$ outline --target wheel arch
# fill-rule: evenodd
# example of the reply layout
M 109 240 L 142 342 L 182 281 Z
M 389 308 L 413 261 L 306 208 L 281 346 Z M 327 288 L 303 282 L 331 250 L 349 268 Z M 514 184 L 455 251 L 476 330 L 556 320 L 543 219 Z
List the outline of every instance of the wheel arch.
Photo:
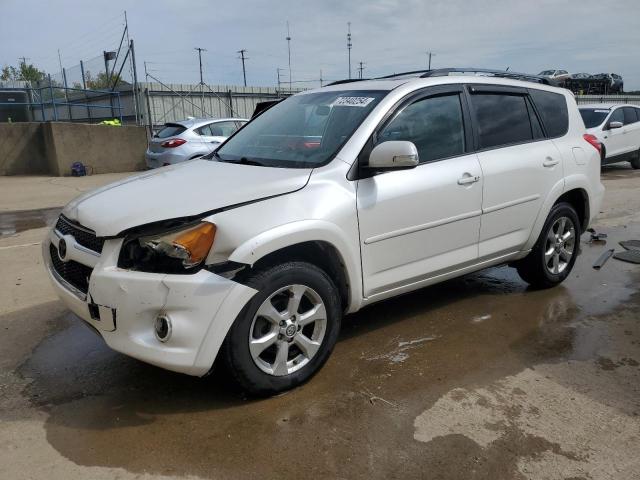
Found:
M 336 285 L 339 291 L 344 311 L 356 311 L 362 302 L 362 289 L 358 242 L 349 242 L 336 224 L 324 221 L 310 220 L 289 223 L 262 233 L 238 246 L 229 257 L 230 261 L 249 265 L 251 270 L 265 268 L 284 261 L 298 260 L 310 263 L 325 271 Z

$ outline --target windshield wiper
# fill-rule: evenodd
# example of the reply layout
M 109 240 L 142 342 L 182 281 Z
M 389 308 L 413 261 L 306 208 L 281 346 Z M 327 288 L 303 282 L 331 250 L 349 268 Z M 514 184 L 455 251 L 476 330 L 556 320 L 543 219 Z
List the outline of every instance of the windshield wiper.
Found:
M 250 159 L 246 157 L 243 157 L 237 160 L 226 160 L 221 158 L 217 153 L 218 152 L 214 152 L 214 154 L 219 160 L 221 162 L 237 164 L 257 166 L 265 166 L 265 164 L 260 162 L 256 160 Z

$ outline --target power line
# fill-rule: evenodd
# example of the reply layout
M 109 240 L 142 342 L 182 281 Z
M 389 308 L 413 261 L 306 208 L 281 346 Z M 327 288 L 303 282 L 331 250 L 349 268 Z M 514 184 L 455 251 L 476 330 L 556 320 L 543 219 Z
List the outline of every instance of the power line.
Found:
M 243 55 L 248 51 L 246 49 L 242 49 L 237 52 L 238 53 L 240 53 L 241 57 L 243 73 L 244 85 L 246 88 L 247 84 L 246 77 L 245 62 L 248 58 Z

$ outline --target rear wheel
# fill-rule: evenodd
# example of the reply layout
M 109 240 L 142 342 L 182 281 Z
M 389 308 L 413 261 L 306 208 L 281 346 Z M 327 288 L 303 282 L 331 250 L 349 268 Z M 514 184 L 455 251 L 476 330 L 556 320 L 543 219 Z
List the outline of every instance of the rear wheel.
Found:
M 632 168 L 636 169 L 640 169 L 640 148 L 636 153 L 635 158 L 630 161 Z
M 579 248 L 580 228 L 579 220 L 575 210 L 569 203 L 559 203 L 553 207 L 548 217 L 537 241 L 529 255 L 515 265 L 521 278 L 534 287 L 539 288 L 549 288 L 562 282 L 570 273 L 575 263 Z
M 336 342 L 340 327 L 341 315 L 340 299 L 336 287 L 324 271 L 306 262 L 290 262 L 256 273 L 244 282 L 259 291 L 241 312 L 228 333 L 223 349 L 223 357 L 231 374 L 244 391 L 255 395 L 269 395 L 295 387 L 312 377 L 326 361 Z

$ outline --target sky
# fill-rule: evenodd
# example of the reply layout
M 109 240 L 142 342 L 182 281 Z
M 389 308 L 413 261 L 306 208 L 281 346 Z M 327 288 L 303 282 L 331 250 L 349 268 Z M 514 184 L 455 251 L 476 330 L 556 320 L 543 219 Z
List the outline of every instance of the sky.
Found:
M 297 87 L 318 87 L 321 72 L 325 81 L 348 78 L 347 23 L 351 21 L 352 43 L 352 76 L 357 76 L 359 61 L 364 63 L 363 77 L 369 77 L 427 68 L 427 51 L 433 52 L 432 67 L 470 67 L 493 68 L 532 73 L 554 68 L 593 73 L 610 72 L 623 75 L 626 90 L 640 90 L 640 0 L 430 0 L 279 0 L 176 1 L 164 0 L 55 1 L 0 0 L 0 65 L 17 65 L 20 57 L 53 74 L 60 71 L 58 54 L 70 77 L 79 75 L 79 59 L 95 72 L 103 67 L 102 51 L 118 47 L 126 9 L 130 36 L 134 39 L 139 80 L 145 80 L 144 61 L 149 74 L 165 83 L 197 83 L 199 79 L 198 56 L 195 47 L 205 48 L 203 59 L 204 81 L 209 84 L 242 84 L 242 66 L 237 50 L 246 49 L 247 84 L 253 86 L 274 86 L 277 82 L 277 68 L 281 68 L 281 80 L 288 83 L 287 20 L 290 26 L 292 82 Z

